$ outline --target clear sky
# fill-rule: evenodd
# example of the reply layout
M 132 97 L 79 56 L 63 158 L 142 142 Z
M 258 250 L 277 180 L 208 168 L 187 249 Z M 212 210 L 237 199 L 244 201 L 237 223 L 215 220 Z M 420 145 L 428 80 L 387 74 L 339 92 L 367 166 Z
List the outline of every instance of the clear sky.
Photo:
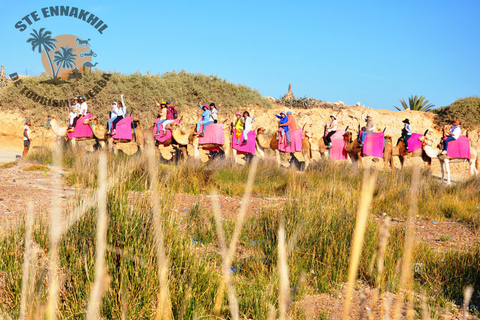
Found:
M 290 82 L 296 96 L 306 96 L 330 102 L 341 100 L 348 104 L 362 103 L 369 107 L 380 109 L 393 109 L 393 105 L 399 106 L 399 100 L 416 94 L 423 95 L 438 107 L 447 105 L 459 98 L 480 94 L 480 1 L 454 1 L 450 0 L 414 1 L 253 1 L 249 0 L 237 1 L 127 1 L 123 0 L 49 1 L 0 1 L 2 16 L 0 64 L 4 64 L 7 72 L 38 74 L 44 71 L 39 54 L 32 52 L 31 45 L 26 42 L 32 29 L 48 28 L 54 35 L 69 34 L 91 39 L 92 48 L 99 55 L 94 61 L 99 69 L 117 71 L 127 74 L 136 72 L 157 74 L 175 70 L 216 75 L 234 83 L 246 85 L 256 89 L 263 95 L 278 98 L 284 94 Z M 85 22 L 75 18 L 61 17 L 42 18 L 41 8 L 56 5 L 72 6 L 92 12 L 109 26 L 102 34 Z M 32 11 L 37 11 L 41 18 L 21 33 L 14 25 Z

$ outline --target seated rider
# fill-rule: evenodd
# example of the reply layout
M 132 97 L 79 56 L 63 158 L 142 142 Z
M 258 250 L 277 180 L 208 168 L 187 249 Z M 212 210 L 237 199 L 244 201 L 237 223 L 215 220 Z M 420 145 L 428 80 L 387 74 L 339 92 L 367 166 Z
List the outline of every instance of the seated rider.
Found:
M 330 114 L 330 123 L 326 130 L 327 133 L 325 137 L 325 141 L 327 145 L 327 149 L 333 148 L 332 147 L 331 138 L 335 133 L 337 129 L 337 124 L 336 115 L 332 114 L 331 116 Z
M 236 113 L 236 118 L 234 128 L 236 129 L 235 136 L 237 140 L 236 144 L 240 144 L 240 139 L 242 134 L 243 128 L 241 113 L 239 112 Z
M 280 124 L 280 126 L 287 127 L 288 127 L 288 131 L 286 131 L 287 143 L 286 145 L 287 147 L 291 145 L 290 134 L 292 132 L 298 129 L 294 118 L 291 111 L 287 111 L 287 113 L 288 121 L 284 124 Z
M 215 103 L 211 102 L 209 106 L 210 110 L 210 116 L 209 120 L 213 123 L 217 123 L 219 110 L 218 107 L 217 109 Z M 219 106 L 220 108 L 222 105 L 222 103 L 220 103 Z
M 113 122 L 116 118 L 118 114 L 118 107 L 117 102 L 112 102 L 112 110 L 110 113 L 110 119 L 108 120 L 107 127 L 108 131 L 107 134 L 110 135 L 111 133 L 112 124 Z
M 442 154 L 444 155 L 447 153 L 448 143 L 459 138 L 461 133 L 461 126 L 460 128 L 461 123 L 460 120 L 457 119 L 454 123 L 455 124 L 451 127 L 450 131 L 445 133 L 446 139 L 445 137 L 444 142 Z
M 172 105 L 170 101 L 167 101 L 166 104 L 166 119 L 162 124 L 163 133 L 161 137 L 164 137 L 166 134 L 166 126 L 171 123 L 175 121 L 178 117 L 178 113 L 176 109 L 175 108 L 178 104 L 178 102 L 175 103 L 175 105 Z
M 121 102 L 118 103 L 118 107 L 117 116 L 112 123 L 112 130 L 111 135 L 115 135 L 116 133 L 116 126 L 118 123 L 120 121 L 125 118 L 127 114 L 127 110 L 124 101 L 123 96 L 124 98 L 124 94 L 122 92 L 121 97 Z
M 167 103 L 162 99 L 161 103 L 158 103 L 155 97 L 153 97 L 153 99 L 158 107 L 160 107 L 160 114 L 156 117 L 161 119 L 156 123 L 157 133 L 154 135 L 160 135 L 160 125 L 164 123 L 167 119 L 167 106 L 166 108 Z
M 195 135 L 198 135 L 199 137 L 203 137 L 207 125 L 212 123 L 214 123 L 210 121 L 210 113 L 211 113 L 208 105 L 206 104 L 202 106 L 199 107 L 201 107 L 203 111 L 202 116 L 201 114 L 202 120 L 198 122 L 197 122 Z M 203 124 L 203 129 L 200 133 L 200 128 Z
M 280 136 L 283 138 L 287 133 L 287 141 L 291 141 L 290 140 L 288 132 L 289 130 L 288 126 L 280 126 L 283 124 L 287 123 L 288 119 L 288 118 L 285 111 L 281 111 L 279 115 L 274 115 L 281 120 L 279 120 Z M 284 142 L 285 144 L 285 141 Z
M 241 121 L 243 124 L 243 134 L 244 140 L 241 145 L 243 145 L 241 146 L 247 145 L 248 135 L 249 132 L 252 131 L 252 123 L 255 122 L 255 118 L 250 117 L 250 115 L 248 111 L 244 111 L 242 120 Z
M 73 100 L 73 103 L 70 108 L 69 113 L 69 132 L 71 128 L 72 128 L 74 119 L 78 116 L 80 105 L 78 102 L 78 98 L 76 96 Z
M 363 121 L 366 121 L 366 126 L 362 133 L 360 137 L 360 142 L 359 147 L 363 147 L 364 142 L 365 140 L 365 136 L 369 134 L 373 133 L 374 129 L 375 129 L 375 125 L 370 114 L 367 114 L 366 118 L 365 120 L 364 115 L 363 112 L 361 117 Z
M 408 118 L 402 121 L 404 123 L 404 127 L 402 130 L 402 136 L 404 139 L 405 148 L 405 152 L 408 152 L 409 148 L 408 147 L 408 139 L 411 137 L 412 133 L 412 129 Z

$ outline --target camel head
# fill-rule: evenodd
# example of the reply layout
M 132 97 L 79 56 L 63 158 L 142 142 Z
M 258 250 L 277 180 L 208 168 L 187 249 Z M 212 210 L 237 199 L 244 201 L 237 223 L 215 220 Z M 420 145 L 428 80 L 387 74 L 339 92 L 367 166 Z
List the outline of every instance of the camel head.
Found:
M 308 139 L 310 142 L 312 138 L 312 134 L 309 132 L 305 130 L 304 133 L 304 137 Z
M 385 135 L 384 137 L 384 141 L 390 143 L 392 143 L 392 136 L 388 135 Z
M 134 119 L 132 123 L 134 128 L 141 128 L 140 121 L 138 119 Z
M 166 125 L 165 129 L 167 130 L 171 130 L 172 132 L 178 128 L 180 128 L 180 124 L 178 123 L 168 123 L 170 124 Z
M 48 114 L 50 115 L 47 115 L 47 119 L 52 120 L 52 119 L 56 119 L 56 116 L 52 114 Z
M 264 127 L 260 127 L 258 128 L 257 129 L 256 135 L 257 133 L 257 135 L 264 134 L 266 130 Z
M 353 140 L 353 133 L 350 131 L 346 131 L 348 132 L 345 132 L 343 136 L 344 136 L 344 141 L 347 143 L 351 143 Z

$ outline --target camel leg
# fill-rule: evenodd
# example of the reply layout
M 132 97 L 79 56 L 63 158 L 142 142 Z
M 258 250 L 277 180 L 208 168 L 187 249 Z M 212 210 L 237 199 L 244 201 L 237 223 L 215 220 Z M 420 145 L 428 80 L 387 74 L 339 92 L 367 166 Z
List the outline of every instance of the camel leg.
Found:
M 444 183 L 445 169 L 445 165 L 443 161 L 440 161 L 442 174 L 441 182 L 442 184 Z
M 281 165 L 280 151 L 277 149 L 275 151 L 276 157 L 276 161 L 279 166 Z
M 450 172 L 449 159 L 445 159 L 445 166 L 447 174 L 447 184 L 450 184 L 451 183 L 450 176 Z

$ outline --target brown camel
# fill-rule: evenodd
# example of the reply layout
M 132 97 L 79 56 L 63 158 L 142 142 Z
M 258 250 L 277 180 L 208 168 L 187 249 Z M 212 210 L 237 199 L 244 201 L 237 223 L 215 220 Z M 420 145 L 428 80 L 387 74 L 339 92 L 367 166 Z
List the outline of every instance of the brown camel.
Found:
M 402 169 L 404 165 L 405 159 L 415 157 L 421 157 L 424 162 L 426 162 L 427 166 L 430 167 L 432 162 L 430 157 L 427 155 L 423 149 L 418 149 L 412 152 L 405 152 L 405 143 L 402 137 L 397 144 L 397 146 L 393 147 L 392 140 L 391 138 L 387 139 L 387 135 L 385 138 L 385 148 L 391 148 L 392 151 L 391 156 L 393 157 L 398 155 Z M 426 135 L 427 130 L 424 135 Z
M 347 131 L 344 135 L 345 145 L 345 149 L 349 156 L 352 161 L 357 163 L 359 167 L 363 167 L 362 158 L 366 155 L 363 155 L 362 149 L 359 145 L 358 139 L 353 139 L 353 134 L 351 131 Z M 386 145 L 383 152 L 384 167 L 387 169 L 389 163 L 391 168 L 393 168 L 393 159 L 392 155 L 391 142 L 390 143 L 390 147 Z M 386 136 L 383 138 L 391 141 L 391 136 Z
M 49 127 L 56 136 L 56 143 L 58 144 L 62 144 L 68 142 L 68 134 L 67 129 L 68 131 L 68 126 L 66 126 L 60 127 L 57 122 L 56 117 L 57 116 L 52 115 L 48 115 L 47 120 L 48 125 L 49 123 Z M 75 145 L 75 138 L 71 141 L 72 145 Z

